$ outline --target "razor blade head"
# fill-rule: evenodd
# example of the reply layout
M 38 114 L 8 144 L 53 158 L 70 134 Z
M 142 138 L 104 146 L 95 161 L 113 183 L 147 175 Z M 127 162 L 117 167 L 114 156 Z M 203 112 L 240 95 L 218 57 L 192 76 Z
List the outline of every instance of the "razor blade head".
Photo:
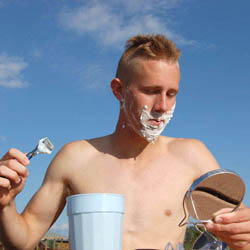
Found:
M 54 148 L 54 146 L 50 140 L 49 141 L 48 137 L 47 137 L 40 139 L 37 147 L 37 149 L 38 153 L 49 154 L 51 154 Z

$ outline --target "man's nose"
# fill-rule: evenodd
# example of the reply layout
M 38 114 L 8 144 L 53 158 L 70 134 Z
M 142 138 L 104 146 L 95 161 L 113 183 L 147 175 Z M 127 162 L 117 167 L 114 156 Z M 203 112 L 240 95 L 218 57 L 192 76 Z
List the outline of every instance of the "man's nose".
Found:
M 156 98 L 155 106 L 154 107 L 155 111 L 159 112 L 160 113 L 164 113 L 168 111 L 169 109 L 166 95 L 164 94 L 160 95 Z

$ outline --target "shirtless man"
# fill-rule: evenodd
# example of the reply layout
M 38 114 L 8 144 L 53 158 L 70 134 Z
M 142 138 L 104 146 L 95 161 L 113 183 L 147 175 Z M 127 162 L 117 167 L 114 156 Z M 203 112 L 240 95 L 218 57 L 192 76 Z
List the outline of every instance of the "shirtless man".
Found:
M 22 214 L 18 214 L 15 207 L 15 196 L 23 189 L 28 173 L 27 167 L 29 163 L 24 153 L 12 148 L 2 159 L 0 163 L 0 236 L 7 249 L 33 249 L 41 238 L 48 230 L 64 208 L 67 196 L 82 193 L 117 193 L 125 195 L 125 207 L 122 250 L 145 249 L 163 249 L 169 241 L 175 246 L 184 240 L 185 227 L 180 228 L 178 225 L 184 216 L 182 202 L 186 191 L 196 178 L 208 171 L 219 168 L 215 159 L 202 143 L 193 139 L 179 139 L 160 136 L 161 132 L 170 120 L 176 103 L 176 97 L 179 90 L 180 71 L 178 61 L 180 52 L 173 42 L 161 35 L 149 36 L 139 35 L 128 40 L 126 49 L 119 62 L 116 76 L 110 84 L 114 95 L 120 103 L 120 111 L 119 118 L 115 132 L 107 136 L 86 141 L 82 140 L 70 143 L 64 146 L 55 157 L 48 168 L 44 181 L 41 187 L 28 204 Z M 250 249 L 250 213 L 248 208 L 241 208 L 237 212 L 223 214 L 224 220 L 216 223 L 207 225 L 209 229 L 217 234 L 234 249 Z

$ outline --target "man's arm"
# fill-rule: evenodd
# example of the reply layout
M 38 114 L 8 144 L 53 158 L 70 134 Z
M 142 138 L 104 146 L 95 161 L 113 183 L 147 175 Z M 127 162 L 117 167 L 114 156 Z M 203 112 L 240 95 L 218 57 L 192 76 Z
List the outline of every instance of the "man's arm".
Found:
M 175 145 L 177 146 L 175 150 L 177 152 L 178 158 L 182 158 L 186 165 L 187 164 L 191 166 L 190 172 L 191 171 L 193 171 L 194 180 L 198 178 L 202 175 L 210 171 L 217 169 L 221 168 L 220 167 L 216 160 L 209 150 L 208 149 L 201 141 L 194 139 L 178 139 L 179 143 Z
M 66 180 L 66 172 L 64 171 L 70 164 L 70 157 L 68 158 L 67 147 L 59 152 L 48 168 L 44 181 L 41 187 L 33 197 L 21 215 L 16 211 L 14 198 L 23 188 L 26 178 L 27 173 L 21 176 L 19 168 L 23 168 L 24 166 L 22 160 L 24 158 L 24 154 L 17 150 L 11 153 L 6 154 L 0 162 L 0 166 L 5 179 L 9 180 L 9 185 L 0 186 L 1 193 L 0 202 L 0 232 L 1 240 L 7 249 L 18 249 L 23 250 L 30 249 L 34 249 L 37 243 L 57 218 L 63 209 L 68 192 Z M 13 178 L 18 179 L 19 176 L 22 180 L 19 182 L 14 182 Z M 15 163 L 15 167 L 13 167 L 13 163 Z M 12 171 L 15 173 L 8 173 Z M 10 176 L 14 176 L 11 179 Z
M 231 250 L 250 250 L 250 208 L 247 208 L 242 204 L 240 208 L 233 212 L 230 211 L 233 209 L 228 209 L 226 208 L 219 211 L 215 214 L 213 219 L 214 223 L 207 223 L 206 226 L 207 230 L 213 233 L 223 241 L 227 243 Z M 199 166 L 198 169 L 204 173 L 211 170 L 220 168 L 215 159 L 212 155 L 206 148 L 203 144 L 195 140 L 191 140 L 192 147 L 189 149 L 193 152 L 189 155 L 197 155 L 193 158 L 196 162 L 193 163 Z

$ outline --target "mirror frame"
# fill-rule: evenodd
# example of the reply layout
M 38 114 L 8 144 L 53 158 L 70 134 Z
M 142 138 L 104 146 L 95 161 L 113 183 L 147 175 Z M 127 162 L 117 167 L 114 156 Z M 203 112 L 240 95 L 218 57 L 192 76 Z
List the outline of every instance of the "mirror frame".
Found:
M 190 217 L 196 220 L 200 223 L 211 221 L 212 220 L 202 220 L 198 218 L 197 214 L 196 214 L 196 218 L 192 215 L 196 213 L 196 211 L 196 210 L 193 203 L 192 202 L 193 210 L 194 211 L 188 211 L 187 201 L 191 199 L 191 203 L 192 201 L 192 197 L 191 195 L 194 190 L 205 180 L 214 176 L 221 174 L 229 174 L 234 175 L 239 178 L 243 185 L 242 184 L 243 189 L 242 192 L 242 196 L 237 205 L 235 205 L 234 209 L 233 207 L 231 212 L 235 211 L 240 205 L 242 202 L 243 201 L 246 187 L 244 182 L 236 172 L 226 169 L 217 169 L 208 172 L 202 175 L 198 178 L 195 180 L 186 193 L 183 200 L 183 207 L 185 215 L 185 216 L 179 224 L 180 227 L 185 225 L 188 224 L 189 224 L 188 219 Z M 187 218 L 187 222 L 183 222 L 186 220 Z

